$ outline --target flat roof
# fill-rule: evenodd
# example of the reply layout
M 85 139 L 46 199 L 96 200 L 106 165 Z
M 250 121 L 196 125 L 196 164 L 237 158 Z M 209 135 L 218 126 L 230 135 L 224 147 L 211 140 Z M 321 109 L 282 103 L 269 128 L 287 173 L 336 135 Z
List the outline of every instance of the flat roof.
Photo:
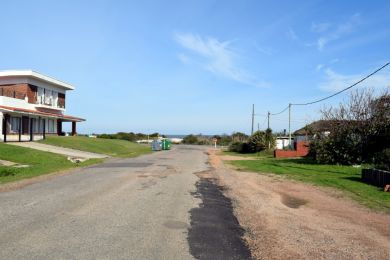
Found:
M 4 71 L 0 71 L 0 78 L 5 77 L 27 77 L 32 78 L 48 83 L 61 87 L 68 90 L 74 90 L 74 86 L 56 79 L 31 70 L 2 70 Z

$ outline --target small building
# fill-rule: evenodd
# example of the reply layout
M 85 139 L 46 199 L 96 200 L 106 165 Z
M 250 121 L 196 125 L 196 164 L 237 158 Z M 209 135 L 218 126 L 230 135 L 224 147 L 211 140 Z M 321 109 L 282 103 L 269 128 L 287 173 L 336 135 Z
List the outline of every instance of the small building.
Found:
M 321 133 L 325 135 L 329 134 L 332 128 L 332 125 L 336 122 L 325 120 L 319 120 L 307 125 L 304 127 L 295 131 L 293 134 L 292 143 L 291 145 L 292 149 L 288 149 L 285 150 L 286 147 L 288 148 L 289 141 L 288 137 L 277 138 L 277 148 L 274 152 L 274 156 L 277 158 L 302 157 L 309 154 L 309 147 L 310 141 L 316 133 Z M 287 146 L 284 146 L 284 142 L 287 142 Z M 283 142 L 283 145 L 279 143 Z
M 66 91 L 75 90 L 73 86 L 58 80 L 30 70 L 14 70 L 10 71 L 0 71 L 0 119 L 2 123 L 0 125 L 0 141 L 6 142 L 9 141 L 31 141 L 44 139 L 48 135 L 64 135 L 62 128 L 62 123 L 69 122 L 72 124 L 72 135 L 77 135 L 76 123 L 85 121 L 85 119 L 65 114 L 66 100 Z

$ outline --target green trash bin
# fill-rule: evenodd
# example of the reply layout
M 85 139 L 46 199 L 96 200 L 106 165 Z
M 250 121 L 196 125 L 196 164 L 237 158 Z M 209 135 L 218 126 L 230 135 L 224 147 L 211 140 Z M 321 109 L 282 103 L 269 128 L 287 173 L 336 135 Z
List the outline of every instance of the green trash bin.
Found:
M 167 139 L 163 139 L 162 142 L 162 150 L 170 150 L 171 148 L 171 140 Z

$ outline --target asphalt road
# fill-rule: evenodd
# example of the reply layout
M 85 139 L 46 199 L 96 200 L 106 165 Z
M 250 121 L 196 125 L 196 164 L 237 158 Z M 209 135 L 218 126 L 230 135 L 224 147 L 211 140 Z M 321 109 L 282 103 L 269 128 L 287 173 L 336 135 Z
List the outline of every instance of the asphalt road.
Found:
M 0 259 L 193 259 L 194 257 L 202 259 L 242 259 L 249 258 L 249 252 L 240 239 L 242 232 L 233 214 L 230 200 L 224 197 L 218 187 L 207 181 L 200 180 L 195 173 L 208 170 L 207 157 L 204 147 L 188 146 L 176 146 L 172 151 L 163 151 L 132 159 L 113 159 L 103 164 L 77 170 L 69 174 L 27 186 L 18 190 L 0 193 Z

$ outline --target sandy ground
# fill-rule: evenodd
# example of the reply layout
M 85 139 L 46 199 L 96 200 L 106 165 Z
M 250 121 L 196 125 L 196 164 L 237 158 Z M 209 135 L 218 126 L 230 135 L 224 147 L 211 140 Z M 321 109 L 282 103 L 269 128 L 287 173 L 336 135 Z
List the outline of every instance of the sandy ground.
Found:
M 236 159 L 231 156 L 219 156 L 215 150 L 208 150 L 210 163 L 214 169 L 212 173 L 219 183 L 225 187 L 227 195 L 233 200 L 236 215 L 241 225 L 246 231 L 245 239 L 251 249 L 253 256 L 258 259 L 390 259 L 390 215 L 382 214 L 373 212 L 344 197 L 341 193 L 330 189 L 321 188 L 306 184 L 284 179 L 277 176 L 266 175 L 237 171 L 223 163 L 223 160 Z

